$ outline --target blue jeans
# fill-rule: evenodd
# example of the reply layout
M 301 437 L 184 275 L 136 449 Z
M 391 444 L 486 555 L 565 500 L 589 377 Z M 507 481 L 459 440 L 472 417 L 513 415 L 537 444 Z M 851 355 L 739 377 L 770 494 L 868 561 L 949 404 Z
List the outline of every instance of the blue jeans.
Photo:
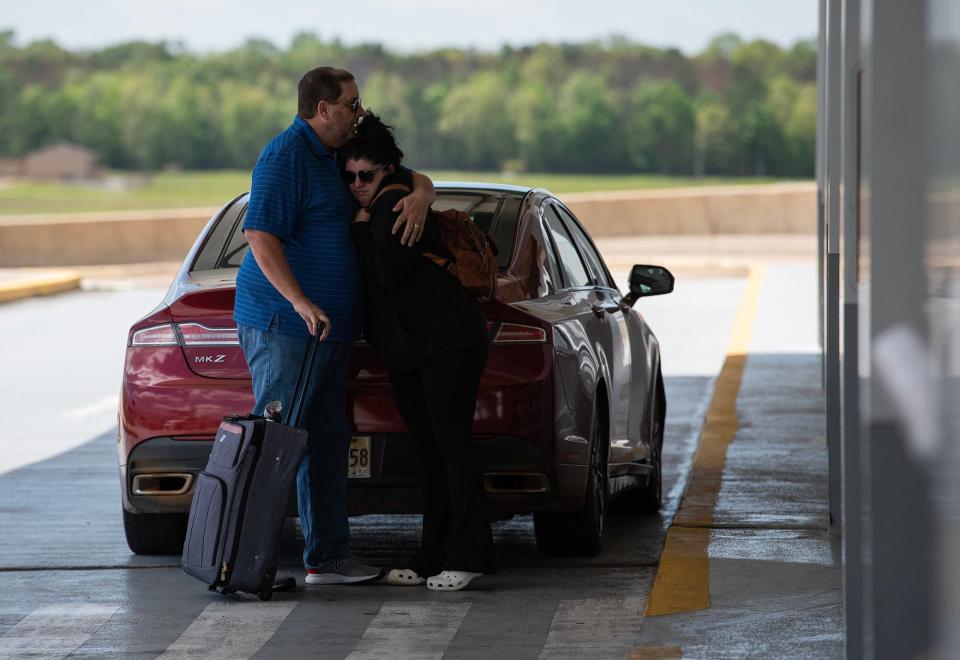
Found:
M 352 343 L 325 341 L 318 346 L 306 392 L 300 427 L 308 430 L 308 446 L 297 476 L 297 489 L 299 516 L 305 540 L 304 565 L 308 568 L 318 568 L 323 564 L 349 555 L 349 527 L 346 511 L 346 498 L 348 455 L 351 435 L 346 416 L 346 381 Z M 265 332 L 238 324 L 239 338 L 252 378 L 256 414 L 262 414 L 267 403 L 277 400 L 281 401 L 284 413 L 289 409 L 298 372 L 310 338 L 280 335 L 273 326 Z

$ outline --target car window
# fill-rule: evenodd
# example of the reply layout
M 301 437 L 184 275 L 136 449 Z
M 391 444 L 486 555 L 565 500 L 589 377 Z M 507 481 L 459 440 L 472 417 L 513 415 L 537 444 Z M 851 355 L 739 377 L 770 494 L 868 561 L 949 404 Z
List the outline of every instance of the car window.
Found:
M 560 270 L 552 243 L 546 234 L 546 230 L 529 232 L 536 258 L 535 267 L 538 271 L 539 283 L 537 290 L 538 297 L 551 294 L 564 287 L 563 280 L 560 275 Z
M 603 263 L 602 259 L 588 236 L 579 224 L 567 210 L 561 207 L 555 207 L 563 218 L 570 233 L 573 237 L 583 257 L 590 272 L 592 281 L 599 286 L 615 288 Z
M 243 214 L 246 209 L 246 202 L 235 202 L 224 211 L 209 232 L 207 240 L 203 244 L 197 255 L 191 268 L 192 271 L 202 271 L 211 270 L 222 267 L 221 263 L 224 258 L 226 243 L 233 243 L 236 233 L 240 234 L 242 240 L 242 232 L 239 228 Z
M 551 237 L 556 248 L 558 260 L 562 269 L 566 287 L 571 288 L 585 287 L 591 284 L 590 278 L 573 241 L 565 228 L 555 208 L 551 203 L 544 206 L 544 218 Z
M 240 267 L 249 247 L 242 229 L 244 216 L 247 208 L 247 204 L 243 204 L 243 209 L 238 219 L 236 231 L 234 232 L 220 261 L 220 267 Z
M 508 267 L 513 250 L 521 198 L 516 196 L 484 191 L 438 190 L 437 199 L 431 207 L 438 211 L 454 209 L 464 212 L 471 217 L 480 229 L 490 237 L 497 249 L 496 261 L 499 268 Z

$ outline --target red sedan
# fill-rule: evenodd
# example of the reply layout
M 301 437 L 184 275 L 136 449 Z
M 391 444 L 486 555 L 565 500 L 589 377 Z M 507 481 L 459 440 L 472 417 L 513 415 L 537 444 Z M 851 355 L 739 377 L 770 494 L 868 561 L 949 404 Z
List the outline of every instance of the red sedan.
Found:
M 486 184 L 440 184 L 435 208 L 465 210 L 498 246 L 499 295 L 484 306 L 492 340 L 473 425 L 492 514 L 499 518 L 533 512 L 538 549 L 547 554 L 594 554 L 600 550 L 609 500 L 615 494 L 637 511 L 656 511 L 661 503 L 661 454 L 666 406 L 657 339 L 633 305 L 639 297 L 670 293 L 674 277 L 663 267 L 637 265 L 630 274 L 630 294 L 622 296 L 584 227 L 558 199 L 545 190 Z M 235 275 L 248 247 L 241 229 L 248 198 L 245 194 L 232 201 L 212 218 L 188 255 L 162 303 L 129 330 L 117 437 L 125 532 L 130 548 L 137 553 L 179 553 L 196 474 L 205 466 L 215 430 L 224 414 L 250 412 L 253 401 L 249 377 L 232 318 Z M 418 466 L 412 441 L 393 403 L 387 376 L 373 348 L 361 341 L 355 345 L 348 400 L 354 436 L 350 452 L 348 505 L 351 515 L 370 513 L 413 513 L 419 510 Z

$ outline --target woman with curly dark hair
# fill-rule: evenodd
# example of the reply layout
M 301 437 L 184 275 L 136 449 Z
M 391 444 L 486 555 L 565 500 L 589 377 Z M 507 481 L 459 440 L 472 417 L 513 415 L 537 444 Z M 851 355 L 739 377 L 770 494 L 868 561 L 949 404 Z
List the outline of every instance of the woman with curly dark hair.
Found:
M 398 213 L 392 209 L 411 189 L 410 171 L 400 166 L 403 156 L 390 127 L 370 112 L 357 125 L 357 136 L 338 152 L 345 180 L 362 207 L 352 225 L 353 238 L 366 280 L 367 309 L 366 338 L 379 352 L 388 370 L 396 404 L 416 444 L 420 462 L 424 516 L 420 551 L 407 566 L 389 571 L 387 579 L 391 584 L 426 584 L 429 589 L 446 591 L 461 590 L 477 577 L 495 571 L 495 556 L 486 506 L 482 475 L 474 450 L 471 431 L 479 384 L 487 356 L 486 322 L 480 305 L 456 278 L 422 254 L 447 255 L 435 223 L 427 222 L 421 240 L 413 246 L 404 246 L 392 229 Z

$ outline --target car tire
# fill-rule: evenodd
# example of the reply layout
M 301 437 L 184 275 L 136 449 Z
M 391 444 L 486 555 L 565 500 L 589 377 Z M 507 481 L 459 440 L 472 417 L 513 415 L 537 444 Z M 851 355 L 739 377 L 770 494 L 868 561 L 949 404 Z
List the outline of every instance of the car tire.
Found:
M 129 548 L 136 554 L 153 555 L 160 555 L 181 554 L 186 530 L 187 518 L 185 514 L 164 513 L 158 514 L 136 514 L 123 510 L 124 531 Z
M 650 464 L 652 468 L 645 481 L 641 481 L 638 485 L 625 491 L 617 498 L 616 509 L 623 512 L 646 514 L 656 513 L 662 507 L 662 451 L 664 435 L 665 409 L 665 396 L 662 380 L 658 372 L 657 390 L 651 424 L 651 455 Z
M 561 512 L 534 512 L 534 527 L 538 549 L 542 554 L 550 556 L 595 556 L 601 549 L 609 502 L 609 491 L 607 463 L 606 434 L 601 432 L 600 417 L 595 411 L 591 432 L 591 458 L 584 504 L 580 510 L 571 513 Z

